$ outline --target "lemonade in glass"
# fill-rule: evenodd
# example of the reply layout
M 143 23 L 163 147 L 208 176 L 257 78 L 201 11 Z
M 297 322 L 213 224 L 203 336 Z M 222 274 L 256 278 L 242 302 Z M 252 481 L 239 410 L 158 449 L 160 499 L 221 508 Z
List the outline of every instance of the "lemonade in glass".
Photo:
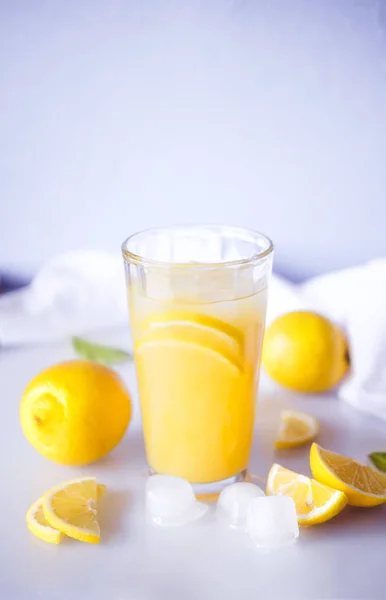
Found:
M 263 235 L 239 228 L 212 226 L 189 226 L 148 230 L 131 236 L 122 246 L 126 269 L 130 318 L 147 459 L 151 472 L 183 477 L 193 484 L 202 484 L 214 491 L 229 482 L 241 479 L 247 467 L 252 443 L 257 387 L 267 299 L 267 288 L 272 265 L 272 242 Z

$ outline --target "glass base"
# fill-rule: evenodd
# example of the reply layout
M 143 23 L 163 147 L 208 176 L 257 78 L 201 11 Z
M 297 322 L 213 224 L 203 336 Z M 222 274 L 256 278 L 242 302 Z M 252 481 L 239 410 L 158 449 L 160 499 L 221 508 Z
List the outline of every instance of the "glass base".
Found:
M 214 482 L 206 483 L 193 483 L 191 484 L 193 488 L 195 495 L 201 500 L 209 502 L 209 501 L 217 499 L 218 496 L 224 488 L 231 484 L 239 482 L 245 481 L 247 477 L 247 469 L 245 469 L 236 475 L 231 477 L 224 480 Z M 158 474 L 149 466 L 149 476 Z

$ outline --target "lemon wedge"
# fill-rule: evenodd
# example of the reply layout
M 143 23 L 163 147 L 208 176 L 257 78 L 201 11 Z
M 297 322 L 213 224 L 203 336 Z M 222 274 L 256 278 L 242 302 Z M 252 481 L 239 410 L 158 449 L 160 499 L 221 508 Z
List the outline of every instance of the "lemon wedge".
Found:
M 349 505 L 367 507 L 375 506 L 386 502 L 386 474 L 382 474 L 368 466 L 361 464 L 350 458 L 324 449 L 315 443 L 311 445 L 310 458 L 310 465 L 314 478 L 318 481 L 343 492 L 347 495 Z
M 62 540 L 64 536 L 60 531 L 50 526 L 44 515 L 43 508 L 43 498 L 38 498 L 31 506 L 27 512 L 26 519 L 28 527 L 35 536 L 44 541 L 53 544 L 59 544 Z
M 56 486 L 46 493 L 42 500 L 42 504 L 44 516 L 51 527 L 72 538 L 89 543 L 98 544 L 100 540 L 100 530 L 97 518 L 97 506 L 98 490 L 95 477 L 87 477 L 72 480 Z
M 319 429 L 319 424 L 316 418 L 311 415 L 302 412 L 291 410 L 283 410 L 280 415 L 280 424 L 279 435 L 275 442 L 275 447 L 278 449 L 286 449 L 296 447 L 308 443 L 314 439 L 318 433 Z
M 347 498 L 345 494 L 320 483 L 303 475 L 291 471 L 275 463 L 269 472 L 266 491 L 267 495 L 285 495 L 290 497 L 294 500 L 296 508 L 298 523 L 301 525 L 313 525 L 322 523 L 328 521 L 342 511 L 347 503 Z

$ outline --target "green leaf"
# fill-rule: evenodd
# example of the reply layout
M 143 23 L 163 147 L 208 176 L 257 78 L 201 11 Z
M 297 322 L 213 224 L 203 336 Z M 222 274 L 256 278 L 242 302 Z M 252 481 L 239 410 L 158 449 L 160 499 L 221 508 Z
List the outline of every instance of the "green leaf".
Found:
M 117 364 L 134 359 L 131 354 L 123 350 L 116 348 L 101 345 L 93 343 L 85 339 L 78 337 L 72 337 L 72 346 L 74 351 L 80 356 L 89 360 L 109 365 Z
M 380 471 L 386 473 L 386 452 L 373 452 L 368 455 L 371 463 Z

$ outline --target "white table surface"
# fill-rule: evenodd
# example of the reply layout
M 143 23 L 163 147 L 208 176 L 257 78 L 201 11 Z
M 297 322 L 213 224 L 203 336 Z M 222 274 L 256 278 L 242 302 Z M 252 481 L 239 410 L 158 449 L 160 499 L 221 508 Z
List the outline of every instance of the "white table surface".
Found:
M 203 520 L 181 528 L 160 530 L 147 523 L 144 512 L 143 490 L 146 479 L 146 467 L 136 395 L 134 367 L 126 365 L 119 369 L 133 394 L 134 417 L 126 436 L 117 449 L 100 462 L 85 468 L 71 468 L 57 465 L 41 457 L 26 441 L 19 426 L 18 407 L 23 388 L 38 371 L 56 362 L 74 357 L 68 343 L 36 349 L 0 351 L 1 426 L 0 445 L 0 598 L 16 600 L 62 600 L 70 598 L 86 600 L 200 600 L 257 599 L 315 600 L 350 599 L 385 599 L 386 508 L 360 509 L 347 508 L 339 517 L 324 525 L 302 530 L 297 545 L 281 550 L 263 554 L 254 548 L 245 534 L 226 528 L 217 523 L 211 510 Z M 272 446 L 274 418 L 284 405 L 306 410 L 321 418 L 322 427 L 319 442 L 329 448 L 364 460 L 369 451 L 386 448 L 386 423 L 359 413 L 332 397 L 296 397 L 263 384 L 250 470 L 264 477 L 273 461 L 309 474 L 307 448 L 275 453 Z M 59 546 L 51 546 L 34 538 L 25 525 L 25 513 L 30 504 L 52 485 L 81 474 L 94 475 L 108 486 L 109 492 L 102 502 L 100 513 L 102 540 L 98 547 L 69 540 Z M 98 337 L 102 341 L 124 342 L 128 335 L 124 332 Z

